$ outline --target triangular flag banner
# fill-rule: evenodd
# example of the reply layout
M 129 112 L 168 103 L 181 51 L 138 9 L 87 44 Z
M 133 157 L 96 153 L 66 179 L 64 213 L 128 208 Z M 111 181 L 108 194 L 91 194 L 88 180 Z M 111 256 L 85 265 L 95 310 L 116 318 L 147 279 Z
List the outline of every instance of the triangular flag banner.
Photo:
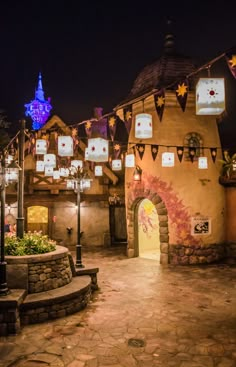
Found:
M 116 160 L 119 156 L 121 151 L 121 147 L 120 144 L 116 143 L 118 144 L 115 144 L 113 149 L 114 151 L 114 156 Z
M 194 160 L 194 158 L 196 154 L 196 148 L 194 147 L 190 147 L 189 150 L 189 156 L 192 163 Z
M 130 133 L 131 126 L 132 122 L 132 105 L 128 105 L 130 106 L 127 106 L 123 109 L 124 121 L 128 134 Z
M 211 156 L 214 163 L 215 163 L 216 159 L 217 152 L 217 148 L 210 148 L 211 152 Z
M 180 162 L 182 161 L 184 149 L 182 146 L 178 146 L 176 147 L 177 151 L 177 155 Z
M 236 48 L 234 49 L 233 49 L 227 53 L 225 54 L 225 58 L 228 66 L 231 72 L 235 79 L 236 79 Z
M 113 141 L 114 141 L 114 137 L 116 132 L 116 115 L 114 114 L 115 115 L 111 115 L 108 119 L 108 125 L 110 133 L 111 139 Z
M 165 91 L 166 90 L 162 89 L 156 94 L 154 94 L 154 100 L 156 109 L 160 122 L 162 121 L 163 111 L 164 113 L 165 101 Z
M 187 100 L 188 90 L 188 81 L 186 78 L 186 80 L 177 84 L 176 90 L 176 94 L 177 100 L 181 107 L 184 113 L 185 109 Z
M 159 146 L 157 145 L 151 145 L 151 152 L 153 160 L 154 162 L 156 158 L 157 157 L 158 151 Z
M 92 130 L 92 123 L 89 119 L 88 121 L 86 121 L 85 125 L 85 129 L 87 137 L 90 138 L 91 138 Z
M 140 159 L 142 160 L 145 150 L 145 144 L 138 144 L 137 143 L 136 148 L 139 154 Z

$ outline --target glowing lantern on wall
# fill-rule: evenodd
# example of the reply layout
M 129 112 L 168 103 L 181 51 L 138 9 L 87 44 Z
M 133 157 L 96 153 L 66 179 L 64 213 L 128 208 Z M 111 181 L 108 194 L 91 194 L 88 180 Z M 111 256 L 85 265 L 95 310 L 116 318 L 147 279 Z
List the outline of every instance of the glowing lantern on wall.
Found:
M 64 177 L 68 177 L 69 175 L 69 169 L 64 167 L 63 167 L 59 168 L 59 170 L 60 176 Z
M 225 109 L 225 91 L 224 78 L 200 78 L 197 84 L 196 89 L 196 115 L 218 115 L 222 113 Z
M 144 113 L 140 113 L 135 116 L 135 137 L 138 138 L 143 139 L 152 138 L 152 115 L 150 114 Z
M 58 139 L 58 155 L 63 157 L 68 156 L 73 156 L 73 140 L 71 136 L 59 136 Z
M 162 166 L 165 167 L 173 167 L 174 165 L 174 153 L 170 152 L 166 152 L 162 153 Z
M 121 159 L 113 159 L 112 162 L 112 170 L 115 171 L 120 171 L 122 168 L 122 163 Z
M 135 156 L 132 152 L 132 154 L 126 154 L 125 159 L 125 167 L 131 167 L 131 168 L 135 167 Z
M 100 138 L 94 138 L 92 139 L 88 139 L 88 148 L 87 155 L 86 159 L 91 161 L 98 162 L 107 162 L 108 160 L 108 140 Z
M 198 168 L 201 169 L 207 169 L 208 167 L 208 162 L 207 157 L 199 157 L 198 160 Z
M 102 176 L 103 174 L 103 170 L 102 166 L 98 165 L 96 165 L 94 169 L 94 172 L 95 176 Z
M 44 139 L 36 139 L 36 154 L 46 154 L 47 152 L 47 141 Z
M 45 176 L 53 176 L 53 167 L 51 166 L 45 166 L 45 168 L 44 172 Z
M 46 167 L 51 167 L 55 168 L 56 166 L 56 155 L 54 154 L 45 154 L 44 157 L 44 161 L 45 167 L 48 166 Z
M 44 166 L 44 161 L 40 160 L 36 161 L 36 172 L 44 172 L 45 164 Z

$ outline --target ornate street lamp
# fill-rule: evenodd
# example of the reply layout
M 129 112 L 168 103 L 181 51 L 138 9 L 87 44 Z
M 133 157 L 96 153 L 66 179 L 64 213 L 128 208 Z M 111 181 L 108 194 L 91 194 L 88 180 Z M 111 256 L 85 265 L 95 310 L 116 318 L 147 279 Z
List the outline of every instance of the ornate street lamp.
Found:
M 82 248 L 80 240 L 81 239 L 80 228 L 80 205 L 81 197 L 80 193 L 85 189 L 86 189 L 90 188 L 92 179 L 90 178 L 88 174 L 83 168 L 79 166 L 77 167 L 73 166 L 70 170 L 70 175 L 66 178 L 67 186 L 68 189 L 73 189 L 76 194 L 77 192 L 77 234 L 76 255 L 76 259 L 75 266 L 81 268 L 85 266 L 82 263 L 82 252 L 81 250 Z
M 0 296 L 7 295 L 9 291 L 7 284 L 6 275 L 5 247 L 5 206 L 6 190 L 6 186 L 10 183 L 18 181 L 18 175 L 20 168 L 13 160 L 6 168 L 5 159 L 6 161 L 5 152 L 2 152 L 1 158 L 0 175 L 0 190 L 1 212 L 1 216 L 0 220 L 1 232 L 0 241 L 1 239 L 0 248 Z

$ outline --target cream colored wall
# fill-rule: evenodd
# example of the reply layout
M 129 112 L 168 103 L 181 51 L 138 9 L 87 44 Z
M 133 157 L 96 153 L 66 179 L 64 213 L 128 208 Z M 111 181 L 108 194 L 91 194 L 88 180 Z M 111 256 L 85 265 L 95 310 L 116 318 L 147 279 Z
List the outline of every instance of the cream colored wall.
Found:
M 183 146 L 185 136 L 191 132 L 196 132 L 203 138 L 203 147 L 221 147 L 216 120 L 214 116 L 197 116 L 195 113 L 195 100 L 193 94 L 189 94 L 186 108 L 184 113 L 178 103 L 174 92 L 170 92 L 166 94 L 166 103 L 162 121 L 160 122 L 155 109 L 153 96 L 147 98 L 144 104 L 144 112 L 151 113 L 153 117 L 153 137 L 150 139 L 137 140 L 134 136 L 134 122 L 133 122 L 129 138 L 130 145 L 140 143 L 146 144 L 146 149 L 142 161 L 136 152 L 136 163 L 143 169 L 143 173 L 147 173 L 152 175 L 171 185 L 173 191 L 182 202 L 187 213 L 191 216 L 198 214 L 211 218 L 212 224 L 212 234 L 197 236 L 203 243 L 219 243 L 224 241 L 224 216 L 225 204 L 224 189 L 218 182 L 220 168 L 220 164 L 217 160 L 221 158 L 221 150 L 218 149 L 216 162 L 214 164 L 211 157 L 210 149 L 204 149 L 204 156 L 208 156 L 208 169 L 204 170 L 198 169 L 197 162 L 185 161 L 184 157 L 180 164 L 176 152 L 176 146 Z M 167 150 L 165 145 L 169 146 L 168 151 L 175 153 L 175 167 L 161 167 L 161 153 Z M 169 215 L 169 235 L 170 243 L 176 243 L 176 227 Z M 133 169 L 129 168 L 126 171 L 126 198 L 129 198 L 129 187 L 128 182 L 132 180 Z M 159 151 L 155 162 L 153 161 L 149 144 L 155 144 L 159 145 Z M 143 103 L 139 102 L 133 105 L 133 121 L 136 114 L 143 111 Z M 117 113 L 122 117 L 122 110 Z

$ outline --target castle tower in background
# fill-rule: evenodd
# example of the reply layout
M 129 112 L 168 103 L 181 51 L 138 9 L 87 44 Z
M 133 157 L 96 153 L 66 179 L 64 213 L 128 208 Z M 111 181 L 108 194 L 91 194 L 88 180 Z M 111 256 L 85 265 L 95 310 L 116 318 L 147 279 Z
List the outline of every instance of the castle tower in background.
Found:
M 26 111 L 25 112 L 25 116 L 30 116 L 32 120 L 32 129 L 34 130 L 38 130 L 43 127 L 43 126 L 46 122 L 50 114 L 52 107 L 50 103 L 50 99 L 49 97 L 46 101 L 44 97 L 44 92 L 42 84 L 42 76 L 40 72 L 39 74 L 38 83 L 38 87 L 35 92 L 35 99 L 30 102 L 31 103 L 25 104 Z

